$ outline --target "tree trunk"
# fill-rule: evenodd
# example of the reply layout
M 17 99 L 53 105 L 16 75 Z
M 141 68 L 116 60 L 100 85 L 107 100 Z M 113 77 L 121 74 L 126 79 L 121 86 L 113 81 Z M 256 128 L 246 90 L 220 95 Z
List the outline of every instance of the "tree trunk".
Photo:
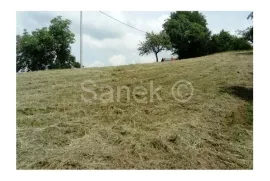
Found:
M 155 54 L 156 58 L 156 62 L 158 62 L 158 56 L 156 52 Z

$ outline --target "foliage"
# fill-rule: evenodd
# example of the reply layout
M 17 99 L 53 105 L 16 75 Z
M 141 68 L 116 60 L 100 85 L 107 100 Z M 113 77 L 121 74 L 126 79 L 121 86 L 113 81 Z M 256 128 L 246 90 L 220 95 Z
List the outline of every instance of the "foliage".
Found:
M 19 59 L 21 59 L 20 53 L 21 41 L 22 37 L 20 35 L 16 35 L 16 72 L 17 72 L 24 67 L 23 63 L 25 63 Z
M 253 101 L 251 102 L 249 102 L 246 107 L 246 115 L 248 123 L 252 125 L 253 123 Z
M 59 16 L 51 20 L 51 24 L 49 28 L 45 27 L 40 29 L 37 29 L 30 34 L 25 29 L 23 35 L 16 35 L 16 55 L 17 71 L 27 68 L 33 71 L 38 70 L 51 69 L 60 68 L 64 68 L 79 67 L 78 63 L 75 61 L 75 57 L 71 53 L 71 49 L 70 44 L 74 43 L 75 39 L 74 40 L 75 35 L 69 30 L 70 20 L 64 20 Z
M 156 62 L 158 62 L 158 53 L 164 50 L 170 50 L 171 48 L 171 44 L 168 35 L 163 31 L 161 32 L 156 34 L 152 32 L 150 33 L 146 33 L 146 41 L 140 43 L 138 50 L 139 50 L 139 55 L 147 55 L 151 53 L 154 53 L 156 57 Z
M 247 18 L 248 19 L 254 20 L 253 19 L 253 12 L 251 12 Z
M 248 27 L 246 30 L 238 30 L 238 34 L 241 35 L 244 39 L 253 43 L 253 26 Z
M 173 54 L 177 54 L 179 58 L 187 58 L 196 57 L 213 53 L 234 50 L 247 50 L 252 49 L 252 45 L 248 41 L 253 42 L 253 26 L 244 31 L 241 31 L 241 37 L 239 37 L 232 35 L 228 32 L 223 30 L 217 34 L 211 35 L 211 33 L 207 27 L 207 22 L 204 15 L 196 11 L 186 11 L 180 12 L 179 11 L 171 13 L 170 17 L 163 25 L 164 30 L 169 37 L 172 44 L 172 48 Z M 253 18 L 253 14 L 251 14 L 249 18 Z
M 191 12 L 186 11 L 182 12 L 179 11 L 171 13 L 170 17 L 163 25 L 165 31 L 168 35 L 172 44 L 173 54 L 177 54 L 179 58 L 187 58 L 200 56 L 208 54 L 208 46 L 210 42 L 210 37 L 211 33 L 207 27 L 207 22 L 203 14 L 196 11 L 189 11 Z
M 250 42 L 253 43 L 253 26 L 249 27 L 245 30 L 238 30 L 238 35 L 240 35 L 240 37 L 231 35 L 229 32 L 222 30 L 219 34 L 215 34 L 211 36 L 210 51 L 212 53 L 221 52 L 233 50 L 249 50 L 253 48 Z M 252 13 L 246 18 L 249 19 L 249 18 L 253 19 L 253 13 Z
M 253 26 L 248 27 L 246 30 L 238 30 L 238 34 L 244 38 L 244 39 L 253 43 Z M 253 19 L 253 12 L 251 12 L 247 18 L 248 19 L 254 20 Z
M 250 43 L 246 40 L 244 38 L 231 35 L 229 32 L 222 30 L 221 31 L 219 34 L 216 34 L 212 35 L 210 45 L 210 53 L 225 52 L 225 51 L 240 50 L 248 50 L 252 49 L 252 47 Z
M 234 36 L 231 49 L 234 50 L 250 50 L 254 48 L 252 46 L 245 38 L 239 37 Z
M 211 40 L 211 53 L 222 52 L 232 50 L 232 48 L 233 36 L 228 32 L 223 30 L 218 34 L 216 34 L 212 35 Z

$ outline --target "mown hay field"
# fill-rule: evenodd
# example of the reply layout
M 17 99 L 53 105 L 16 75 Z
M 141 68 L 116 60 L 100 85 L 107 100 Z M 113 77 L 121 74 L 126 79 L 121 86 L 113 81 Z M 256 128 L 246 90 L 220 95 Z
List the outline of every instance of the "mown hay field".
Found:
M 132 65 L 112 67 L 41 71 L 17 74 L 16 102 L 17 113 L 16 117 L 17 147 L 16 152 L 17 169 L 253 169 L 253 54 L 248 50 L 243 52 L 228 52 L 202 57 L 170 62 Z M 192 84 L 194 90 L 193 95 L 187 102 L 180 102 L 175 100 L 171 93 L 172 84 L 180 80 L 185 80 Z M 114 89 L 107 96 L 112 97 L 114 101 L 100 102 L 87 102 L 94 97 L 83 89 L 91 86 L 84 84 L 90 80 L 97 85 L 93 90 L 100 94 L 108 92 L 108 86 Z M 128 99 L 126 89 L 120 90 L 121 94 L 117 95 L 117 89 L 120 85 L 132 89 L 139 86 L 143 87 L 147 90 L 146 103 L 137 102 L 136 98 L 142 98 L 142 94 L 136 94 Z M 156 97 L 150 102 L 151 86 L 151 81 L 154 87 L 162 87 L 158 92 L 162 101 Z

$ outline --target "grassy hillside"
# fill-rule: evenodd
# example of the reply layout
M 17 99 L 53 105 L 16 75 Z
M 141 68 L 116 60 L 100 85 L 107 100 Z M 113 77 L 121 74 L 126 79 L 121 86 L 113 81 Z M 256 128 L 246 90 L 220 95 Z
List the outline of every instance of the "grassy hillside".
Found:
M 252 124 L 253 96 L 253 57 L 252 52 L 229 52 L 209 56 L 172 62 L 133 65 L 114 67 L 43 71 L 17 74 L 17 169 L 23 169 L 253 169 L 253 128 Z M 121 90 L 120 101 L 115 101 L 117 97 L 116 90 L 113 94 L 114 101 L 105 103 L 97 102 L 91 103 L 83 101 L 82 97 L 90 99 L 92 95 L 83 90 L 81 84 L 88 80 L 93 80 L 97 85 L 95 91 L 100 94 L 108 91 L 105 86 L 111 86 L 114 90 L 118 87 L 124 85 L 132 89 L 138 86 L 146 87 L 149 96 L 150 82 L 152 81 L 155 88 L 161 86 L 159 93 L 162 100 L 155 99 L 151 103 L 148 99 L 147 103 L 138 103 L 133 97 L 128 101 L 126 92 Z M 184 103 L 178 102 L 171 96 L 171 86 L 179 80 L 185 80 L 190 82 L 195 90 L 190 100 Z M 139 98 L 143 96 L 140 94 L 134 95 Z

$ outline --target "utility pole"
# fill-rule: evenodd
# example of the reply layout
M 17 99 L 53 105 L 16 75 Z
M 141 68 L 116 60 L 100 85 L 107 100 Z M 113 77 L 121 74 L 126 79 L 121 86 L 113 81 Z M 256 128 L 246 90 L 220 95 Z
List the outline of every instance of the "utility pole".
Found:
M 83 40 L 82 36 L 83 32 L 82 21 L 82 11 L 80 11 L 80 65 L 82 69 L 83 67 Z

